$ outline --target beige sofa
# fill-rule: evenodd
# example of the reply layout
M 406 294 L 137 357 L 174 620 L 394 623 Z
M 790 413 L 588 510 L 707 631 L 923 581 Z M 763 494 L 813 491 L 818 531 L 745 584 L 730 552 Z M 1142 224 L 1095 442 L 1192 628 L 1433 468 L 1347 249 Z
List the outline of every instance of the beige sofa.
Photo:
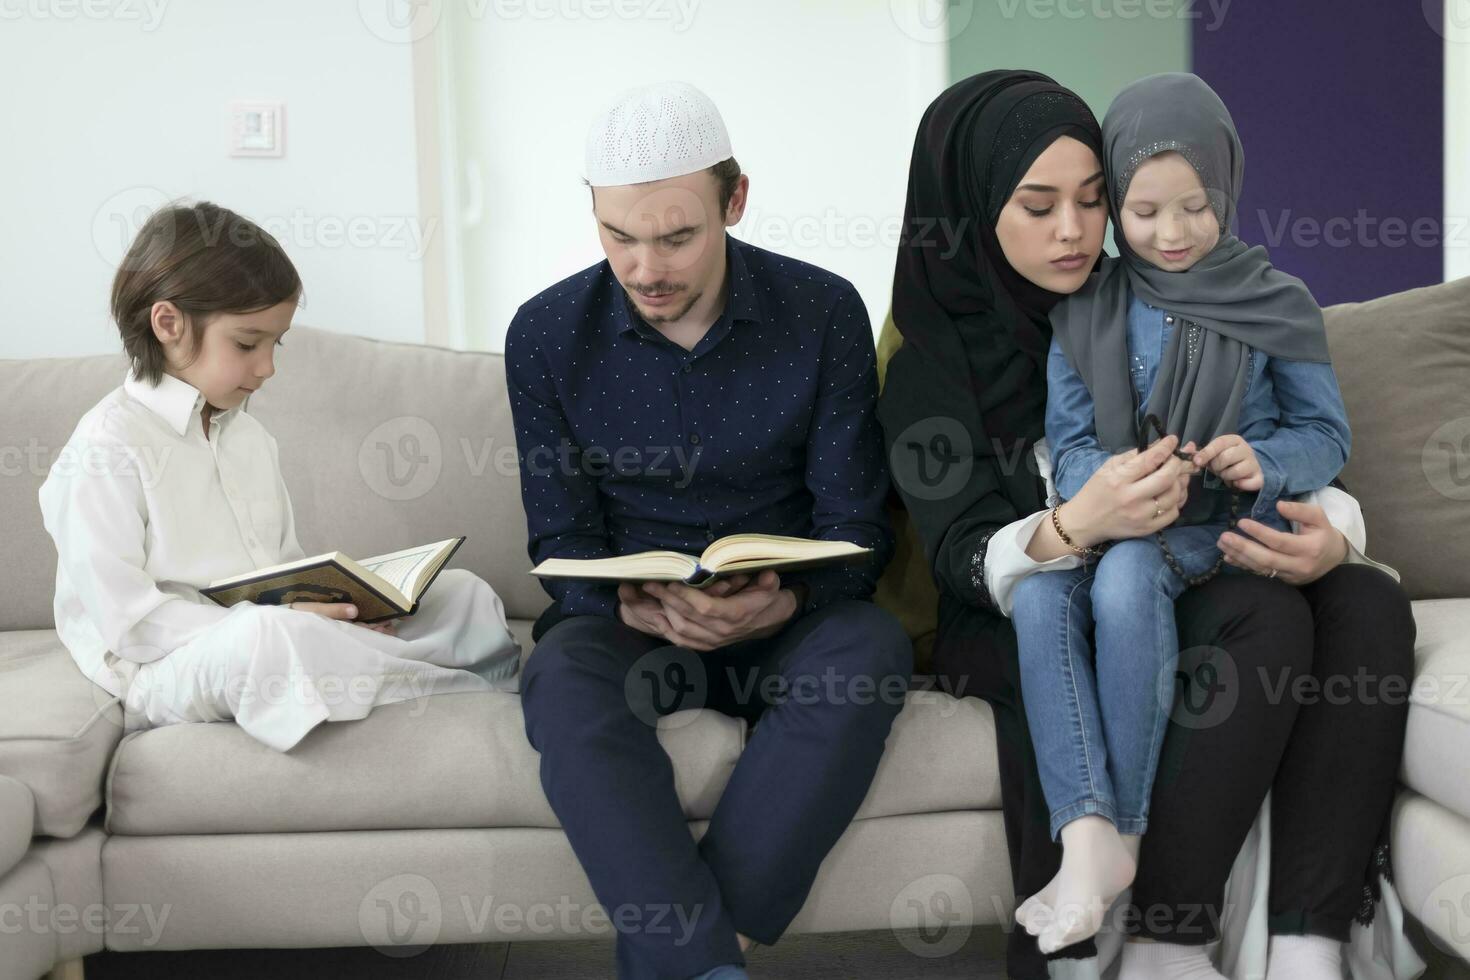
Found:
M 11 903 L 95 910 L 90 928 L 62 932 L 65 922 L 0 936 L 0 978 L 33 977 L 54 963 L 99 950 L 376 945 L 382 947 L 613 935 L 540 787 L 537 756 L 525 738 L 518 696 L 501 693 L 439 695 L 376 709 L 365 721 L 321 726 L 287 755 L 260 746 L 232 724 L 194 724 L 124 735 L 117 705 L 79 673 L 52 631 L 54 551 L 38 516 L 36 489 L 82 413 L 125 376 L 121 356 L 0 362 L 0 445 L 20 448 L 3 459 L 0 502 L 9 567 L 0 597 L 0 774 L 0 866 L 0 909 Z M 275 377 L 249 407 L 277 437 L 305 550 L 371 554 L 458 534 L 468 535 L 454 562 L 486 578 L 502 596 L 527 656 L 531 622 L 547 602 L 529 567 L 501 357 L 388 344 L 298 326 L 287 336 Z M 982 702 L 917 691 L 896 725 L 882 769 L 856 821 L 831 855 L 795 930 L 883 929 L 916 915 L 907 903 L 967 889 L 975 922 L 997 923 L 1012 907 L 990 712 Z M 743 746 L 745 723 L 711 712 L 685 712 L 665 720 L 664 737 L 692 833 L 701 834 Z
M 360 722 L 323 725 L 287 755 L 268 750 L 228 723 L 175 726 L 124 735 L 117 704 L 79 674 L 52 629 L 54 552 L 38 515 L 36 491 L 81 413 L 124 378 L 121 356 L 0 362 L 0 516 L 7 570 L 0 594 L 0 979 L 29 978 L 98 950 L 372 945 L 394 954 L 424 945 L 612 935 L 539 785 L 537 756 L 524 738 L 519 700 L 512 694 L 441 695 L 380 708 Z M 512 434 L 500 356 L 381 343 L 299 326 L 287 337 L 275 378 L 250 406 L 277 438 L 305 549 L 369 554 L 457 534 L 469 536 L 456 561 L 497 588 L 529 655 L 529 625 L 547 601 L 528 571 Z M 904 929 L 941 910 L 956 925 L 1005 923 L 1012 907 L 991 717 L 985 703 L 915 689 L 894 730 L 873 786 L 855 821 L 827 860 L 793 931 Z M 1436 497 L 1439 515 L 1459 518 L 1453 527 L 1378 516 L 1389 489 L 1378 468 L 1445 486 L 1423 429 L 1457 416 L 1470 425 L 1470 280 L 1334 312 L 1334 345 L 1357 438 L 1347 481 L 1365 502 L 1375 556 L 1400 566 L 1417 601 L 1420 674 L 1448 679 L 1470 675 L 1470 598 L 1470 495 Z M 1415 701 L 1395 836 L 1398 881 L 1406 904 L 1447 947 L 1470 958 L 1470 694 L 1447 684 Z M 687 712 L 667 718 L 662 731 L 692 834 L 701 834 L 747 736 L 744 723 L 714 713 Z M 1374 359 L 1354 353 L 1374 331 L 1402 340 L 1394 316 L 1411 319 L 1440 346 L 1407 359 L 1459 386 L 1433 389 L 1405 367 L 1385 384 Z M 1426 397 L 1433 390 L 1439 422 L 1422 418 L 1390 439 L 1379 432 L 1390 399 Z M 1439 550 L 1416 561 L 1411 550 L 1427 540 Z

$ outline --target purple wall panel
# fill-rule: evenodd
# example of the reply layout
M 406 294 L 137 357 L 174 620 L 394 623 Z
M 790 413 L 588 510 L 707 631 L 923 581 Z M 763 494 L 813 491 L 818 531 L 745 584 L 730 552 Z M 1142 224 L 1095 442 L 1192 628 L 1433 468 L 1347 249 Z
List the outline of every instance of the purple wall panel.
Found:
M 1304 279 L 1322 305 L 1366 299 L 1440 281 L 1443 276 L 1443 38 L 1438 30 L 1439 0 L 1339 0 L 1333 4 L 1306 0 L 1234 0 L 1222 18 L 1202 17 L 1193 20 L 1193 69 L 1221 95 L 1236 122 L 1245 150 L 1245 181 L 1237 232 L 1247 243 L 1267 245 L 1277 266 Z

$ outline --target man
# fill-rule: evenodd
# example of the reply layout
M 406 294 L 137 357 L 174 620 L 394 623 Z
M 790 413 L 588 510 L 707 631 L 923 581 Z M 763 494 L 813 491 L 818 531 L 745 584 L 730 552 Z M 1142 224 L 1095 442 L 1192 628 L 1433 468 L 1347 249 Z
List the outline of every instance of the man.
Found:
M 911 673 L 911 646 L 896 620 L 867 601 L 893 546 L 883 509 L 887 479 L 875 415 L 876 367 L 870 323 L 852 284 L 820 269 L 738 242 L 725 233 L 743 214 L 748 190 L 715 105 L 691 85 L 665 83 L 630 92 L 592 124 L 587 143 L 587 179 L 606 260 L 553 286 L 520 307 L 508 334 L 506 360 L 532 559 L 605 557 L 657 549 L 696 554 L 724 534 L 755 532 L 851 541 L 874 550 L 866 563 L 726 580 L 702 591 L 676 584 L 548 580 L 555 603 L 537 624 L 521 687 L 528 738 L 541 754 L 542 785 L 618 934 L 617 967 L 623 978 L 745 977 L 743 953 L 752 942 L 774 943 L 802 906 L 822 860 L 865 797 Z M 656 737 L 656 719 L 677 709 L 704 706 L 757 723 L 702 839 L 695 845 L 675 791 L 672 766 Z

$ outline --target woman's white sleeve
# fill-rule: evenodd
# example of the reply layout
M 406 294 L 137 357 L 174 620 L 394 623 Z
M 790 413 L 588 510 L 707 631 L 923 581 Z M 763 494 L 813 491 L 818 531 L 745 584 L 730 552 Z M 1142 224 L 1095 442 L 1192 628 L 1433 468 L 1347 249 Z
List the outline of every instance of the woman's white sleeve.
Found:
M 1330 524 L 1344 535 L 1348 546 L 1345 561 L 1370 565 L 1380 569 L 1399 582 L 1400 574 L 1390 566 L 1373 560 L 1366 556 L 1366 529 L 1360 505 L 1354 497 L 1345 491 L 1333 486 L 1327 486 L 1306 495 L 1301 502 L 1318 505 L 1322 508 Z M 1300 525 L 1292 521 L 1292 529 L 1295 533 Z
M 1081 565 L 1082 559 L 1075 555 L 1065 555 L 1046 561 L 1036 561 L 1028 555 L 1026 549 L 1042 520 L 1049 519 L 1050 510 L 1042 510 L 1006 525 L 991 536 L 985 556 L 985 582 L 993 603 L 1000 612 L 1009 618 L 1012 610 L 1012 593 L 1017 584 L 1028 575 L 1041 571 L 1070 569 Z
M 1036 561 L 1027 554 L 1027 548 L 1042 520 L 1049 519 L 1050 507 L 1061 502 L 1054 483 L 1050 451 L 1047 441 L 1043 437 L 1033 445 L 1033 456 L 1037 465 L 1037 471 L 1045 487 L 1047 510 L 1042 510 L 1006 525 L 991 536 L 985 555 L 984 578 L 994 606 L 1009 619 L 1013 608 L 1012 593 L 1017 584 L 1030 574 L 1051 570 L 1063 570 L 1081 566 L 1082 558 L 1070 554 L 1046 561 Z

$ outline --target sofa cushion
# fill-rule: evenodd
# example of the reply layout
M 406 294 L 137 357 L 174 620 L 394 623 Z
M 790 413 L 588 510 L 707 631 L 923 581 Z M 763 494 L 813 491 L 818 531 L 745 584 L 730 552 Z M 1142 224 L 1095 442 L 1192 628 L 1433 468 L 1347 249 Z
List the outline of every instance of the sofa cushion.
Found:
M 896 718 L 869 792 L 854 819 L 951 811 L 998 809 L 1001 804 L 995 728 L 990 704 L 976 698 L 955 698 L 939 690 L 913 690 L 907 693 L 905 707 Z
M 27 908 L 56 908 L 56 902 L 53 884 L 45 864 L 35 857 L 28 855 L 14 868 L 0 878 L 0 910 L 4 910 L 9 924 L 0 941 L 0 980 L 32 980 L 45 974 L 57 963 L 58 938 L 55 932 L 46 928 L 15 928 L 18 909 L 23 917 Z
M 383 342 L 298 325 L 292 329 L 277 357 L 277 374 L 247 406 L 279 443 L 282 472 L 292 497 L 299 537 L 308 554 L 335 550 L 361 557 L 461 534 L 468 536 L 452 564 L 472 570 L 493 585 L 513 617 L 532 618 L 548 603 L 547 595 L 530 575 L 513 430 L 501 355 Z M 121 355 L 0 361 L 0 448 L 0 526 L 7 528 L 7 552 L 27 557 L 7 573 L 6 588 L 0 591 L 0 630 L 52 628 L 56 555 L 41 520 L 37 491 L 81 416 L 124 379 L 127 361 Z
M 1407 786 L 1464 818 L 1470 819 L 1470 779 L 1466 779 L 1465 760 L 1470 757 L 1470 598 L 1415 601 L 1412 606 L 1417 629 L 1415 681 L 1412 687 L 1400 779 Z
M 1329 344 L 1352 430 L 1352 449 L 1341 479 L 1361 504 L 1368 531 L 1368 554 L 1398 570 L 1410 599 L 1470 596 L 1470 383 L 1470 282 L 1470 277 L 1360 303 L 1337 305 L 1325 310 Z
M 304 327 L 292 328 L 277 356 L 277 374 L 249 403 L 249 410 L 277 440 L 284 479 L 291 494 L 300 541 L 309 555 L 336 549 L 353 556 L 370 555 L 459 535 L 467 538 L 452 562 L 481 576 L 495 588 L 511 617 L 534 618 L 550 601 L 536 578 L 531 577 L 513 428 L 502 355 L 379 341 Z
M 17 865 L 30 846 L 34 825 L 34 800 L 30 791 L 24 784 L 8 776 L 0 775 L 0 878 Z
M 109 758 L 122 735 L 122 713 L 116 699 L 86 679 L 52 630 L 0 632 L 0 771 L 26 784 L 35 800 L 35 834 L 62 837 L 73 837 L 102 802 L 103 779 Z
M 230 723 L 176 725 L 128 734 L 117 749 L 107 781 L 107 829 L 113 834 L 136 835 L 560 826 L 539 784 L 539 756 L 526 740 L 519 696 L 497 692 L 441 695 L 379 707 L 361 721 L 320 725 L 288 754 L 270 750 Z M 895 725 L 873 783 L 857 818 L 1000 807 L 993 719 L 988 705 L 975 699 L 958 700 L 938 691 L 913 691 Z M 709 710 L 679 712 L 662 720 L 658 736 L 674 765 L 676 790 L 689 820 L 710 818 L 744 744 L 745 723 Z
M 5 575 L 5 588 L 0 589 L 0 630 L 50 629 L 54 626 L 53 607 L 57 552 L 43 526 L 38 500 L 38 490 L 82 415 L 111 390 L 122 383 L 127 363 L 120 353 L 114 356 L 16 360 L 0 358 L 0 471 L 0 527 L 5 528 L 5 553 L 24 559 L 10 563 Z
M 526 739 L 520 697 L 502 691 L 437 695 L 379 707 L 361 721 L 320 724 L 287 754 L 270 749 L 230 723 L 179 724 L 128 734 L 118 748 L 108 780 L 108 830 L 115 834 L 142 835 L 429 828 L 559 827 L 539 780 L 539 756 Z M 673 761 L 676 788 L 688 818 L 708 818 L 740 753 L 745 723 L 710 711 L 687 711 L 663 718 L 658 736 Z

